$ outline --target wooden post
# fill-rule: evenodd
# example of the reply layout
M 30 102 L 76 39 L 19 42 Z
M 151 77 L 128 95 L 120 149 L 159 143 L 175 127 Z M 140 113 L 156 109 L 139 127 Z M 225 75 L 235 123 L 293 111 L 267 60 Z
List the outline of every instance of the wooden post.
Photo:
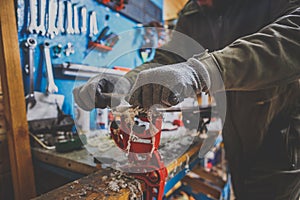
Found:
M 7 135 L 11 169 L 14 191 L 14 196 L 16 200 L 30 199 L 35 196 L 35 187 L 33 169 L 27 122 L 23 86 L 22 75 L 20 63 L 20 59 L 17 29 L 14 1 L 12 0 L 1 0 L 0 9 L 0 69 L 4 103 L 4 114 L 7 124 Z

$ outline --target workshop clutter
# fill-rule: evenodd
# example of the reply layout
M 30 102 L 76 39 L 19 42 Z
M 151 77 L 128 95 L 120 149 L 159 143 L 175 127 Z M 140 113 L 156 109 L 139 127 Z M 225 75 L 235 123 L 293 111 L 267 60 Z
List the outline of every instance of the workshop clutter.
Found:
M 224 156 L 224 148 L 223 143 L 219 143 L 221 144 L 215 146 L 201 162 L 201 164 L 198 164 L 181 179 L 165 196 L 165 200 L 180 200 L 184 199 L 191 200 L 213 200 L 230 199 L 231 192 L 230 187 L 231 182 L 230 180 L 230 176 L 227 171 L 227 163 Z
M 215 167 L 212 171 L 206 171 L 203 167 L 198 166 L 190 172 L 174 187 L 174 191 L 165 198 L 167 200 L 213 200 L 228 199 L 230 192 L 230 182 L 223 178 L 216 172 L 221 170 Z

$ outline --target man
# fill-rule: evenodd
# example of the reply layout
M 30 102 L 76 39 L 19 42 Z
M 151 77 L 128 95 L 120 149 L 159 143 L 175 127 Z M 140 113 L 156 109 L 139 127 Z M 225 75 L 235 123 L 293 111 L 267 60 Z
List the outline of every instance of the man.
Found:
M 300 191 L 300 53 L 300 6 L 298 0 L 215 0 L 209 1 L 200 0 L 196 1 L 189 1 L 180 14 L 176 30 L 190 36 L 210 51 L 186 60 L 169 52 L 158 51 L 153 61 L 165 65 L 158 67 L 150 63 L 143 65 L 128 73 L 125 80 L 121 80 L 124 90 L 133 87 L 131 91 L 132 95 L 129 102 L 133 105 L 148 108 L 152 105 L 158 103 L 170 106 L 179 102 L 178 94 L 185 93 L 186 88 L 192 87 L 195 92 L 221 90 L 222 86 L 215 77 L 219 73 L 223 80 L 227 98 L 227 111 L 223 131 L 226 154 L 230 167 L 234 192 L 237 199 L 262 199 L 267 200 L 282 199 L 299 199 Z M 86 109 L 91 109 L 86 100 L 86 93 L 93 88 L 96 93 L 96 107 L 104 107 L 108 104 L 108 98 L 101 93 L 110 92 L 115 79 L 106 78 L 105 81 L 91 80 L 85 85 L 74 90 L 74 96 L 79 105 Z M 161 85 L 148 84 L 144 85 L 144 80 L 168 76 L 169 73 L 177 79 L 170 80 L 176 91 L 163 92 L 167 89 Z

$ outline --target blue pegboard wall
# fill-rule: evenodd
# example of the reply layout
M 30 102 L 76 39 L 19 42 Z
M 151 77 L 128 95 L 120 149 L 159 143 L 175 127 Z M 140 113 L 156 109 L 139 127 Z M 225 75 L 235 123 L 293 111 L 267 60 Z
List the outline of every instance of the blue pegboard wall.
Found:
M 52 65 L 68 62 L 85 64 L 93 66 L 105 66 L 109 67 L 116 66 L 122 66 L 132 68 L 136 67 L 142 63 L 135 49 L 140 48 L 140 41 L 136 39 L 137 35 L 134 29 L 137 23 L 130 19 L 125 17 L 94 0 L 74 0 L 70 2 L 77 5 L 78 8 L 86 5 L 87 11 L 87 34 L 69 35 L 60 33 L 52 39 L 36 34 L 29 34 L 27 30 L 29 23 L 29 0 L 18 0 L 16 5 L 17 11 L 18 37 L 19 35 L 20 52 L 23 71 L 24 85 L 25 94 L 27 94 L 29 90 L 29 75 L 26 74 L 24 69 L 26 64 L 27 56 L 24 50 L 24 43 L 29 36 L 34 37 L 37 41 L 37 46 L 35 50 L 35 71 L 34 75 L 35 79 L 35 91 L 45 92 L 47 83 L 46 74 L 46 69 L 42 51 L 41 50 L 42 44 L 46 41 L 50 42 L 51 47 L 61 44 L 63 48 L 70 42 L 73 44 L 75 50 L 74 54 L 67 56 L 64 54 L 59 58 L 52 58 Z M 86 52 L 89 39 L 89 13 L 96 10 L 97 16 L 97 21 L 99 32 L 107 25 L 110 27 L 110 31 L 120 34 L 120 39 L 111 52 L 104 53 L 94 50 L 87 55 Z M 58 94 L 63 94 L 65 97 L 65 101 L 63 107 L 63 111 L 68 114 L 74 114 L 73 109 L 74 102 L 72 94 L 72 89 L 77 85 L 82 84 L 86 81 L 74 81 L 74 79 L 67 78 L 55 73 L 55 82 L 58 87 Z M 105 20 L 105 15 L 109 15 L 109 20 Z M 94 36 L 93 40 L 97 38 Z

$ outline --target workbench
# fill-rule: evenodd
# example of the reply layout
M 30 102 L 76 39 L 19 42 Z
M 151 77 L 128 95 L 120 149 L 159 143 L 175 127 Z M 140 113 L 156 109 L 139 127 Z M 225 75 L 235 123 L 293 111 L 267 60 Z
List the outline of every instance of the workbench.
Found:
M 115 170 L 109 169 L 111 168 L 102 169 L 101 165 L 95 163 L 92 154 L 85 149 L 80 150 L 67 153 L 58 153 L 54 150 L 48 150 L 34 147 L 32 150 L 33 158 L 37 164 L 60 169 L 80 176 L 74 178 L 80 178 L 80 179 L 63 186 L 37 198 L 37 200 L 50 199 L 67 199 L 71 197 L 71 199 L 83 198 L 90 199 L 128 199 L 130 194 L 130 190 L 126 189 L 118 192 L 107 191 L 107 185 L 102 182 L 100 177 L 107 176 Z M 190 146 L 186 149 L 182 155 L 175 159 L 171 158 L 165 159 L 166 166 L 169 174 L 165 187 L 165 193 L 171 190 L 177 182 L 181 180 L 195 165 L 199 163 L 198 153 L 202 143 L 202 140 L 197 137 L 198 139 L 194 140 Z M 94 190 L 93 188 L 98 188 L 98 190 Z M 186 168 L 188 163 L 189 168 Z M 174 147 L 177 146 L 175 142 Z

